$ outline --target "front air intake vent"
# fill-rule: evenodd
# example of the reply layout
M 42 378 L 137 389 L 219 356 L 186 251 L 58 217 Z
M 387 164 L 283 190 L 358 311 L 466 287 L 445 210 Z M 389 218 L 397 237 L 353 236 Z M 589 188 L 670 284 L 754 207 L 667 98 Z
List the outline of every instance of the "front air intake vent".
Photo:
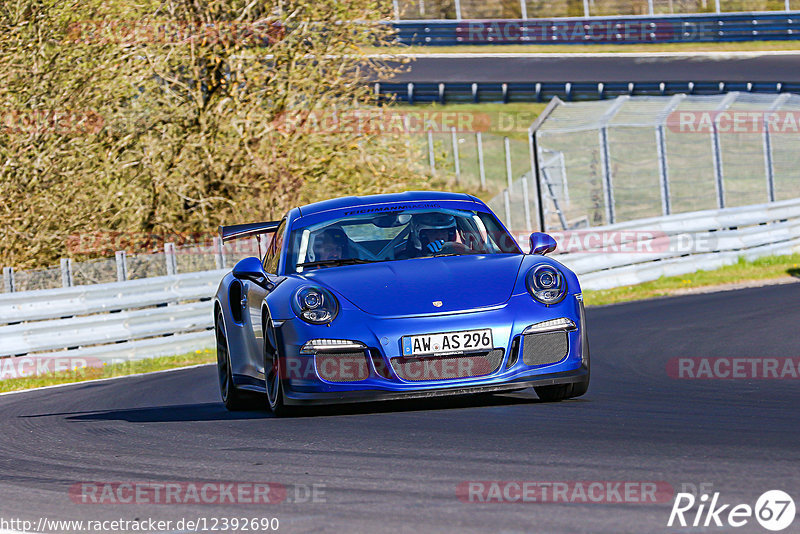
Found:
M 553 332 L 542 334 L 529 334 L 524 336 L 523 347 L 523 361 L 525 365 L 532 366 L 538 366 L 556 363 L 566 357 L 568 350 L 568 336 L 567 332 Z
M 504 354 L 504 349 L 494 349 L 486 352 L 445 356 L 441 356 L 418 358 L 392 358 L 391 364 L 394 371 L 403 380 L 416 382 L 420 381 L 445 380 L 483 376 L 492 374 L 498 370 L 502 362 Z
M 319 353 L 315 355 L 315 362 L 317 373 L 320 378 L 329 382 L 356 382 L 366 380 L 369 376 L 369 365 L 365 351 L 357 351 L 355 352 L 347 352 L 324 354 L 326 353 Z

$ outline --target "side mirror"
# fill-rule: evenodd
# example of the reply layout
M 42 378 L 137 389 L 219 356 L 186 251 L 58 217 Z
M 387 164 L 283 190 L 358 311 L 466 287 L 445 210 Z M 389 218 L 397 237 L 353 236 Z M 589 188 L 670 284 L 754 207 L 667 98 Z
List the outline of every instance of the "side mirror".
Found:
M 530 246 L 531 244 L 530 254 L 541 255 L 546 255 L 546 254 L 554 251 L 557 247 L 557 243 L 555 239 L 548 234 L 540 232 L 535 232 L 530 235 Z
M 264 270 L 260 259 L 256 257 L 248 257 L 239 261 L 234 267 L 232 273 L 237 279 L 244 280 L 250 280 L 259 283 L 263 283 L 266 279 L 267 276 Z

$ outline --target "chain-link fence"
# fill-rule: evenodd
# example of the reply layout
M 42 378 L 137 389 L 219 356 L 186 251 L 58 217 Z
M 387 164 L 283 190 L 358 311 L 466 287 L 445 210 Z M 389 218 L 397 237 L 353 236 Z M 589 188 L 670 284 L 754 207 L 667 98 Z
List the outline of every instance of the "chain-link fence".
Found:
M 796 0 L 612 0 L 499 0 L 492 2 L 482 2 L 478 0 L 394 0 L 393 4 L 396 18 L 403 20 L 485 19 L 521 19 L 569 17 L 652 15 L 745 12 L 776 11 L 789 11 L 793 9 L 800 9 L 800 2 Z
M 732 92 L 713 96 L 633 97 L 623 96 L 611 101 L 576 103 L 555 102 L 545 111 L 535 132 L 545 228 L 555 230 L 594 226 L 684 212 L 759 204 L 800 197 L 800 155 L 796 148 L 800 142 L 800 96 L 786 93 L 775 96 Z

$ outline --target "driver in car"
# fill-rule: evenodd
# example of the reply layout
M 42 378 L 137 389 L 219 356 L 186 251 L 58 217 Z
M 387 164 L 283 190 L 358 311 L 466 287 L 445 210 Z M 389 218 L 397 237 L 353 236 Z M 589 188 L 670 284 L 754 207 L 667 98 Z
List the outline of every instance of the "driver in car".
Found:
M 324 230 L 315 236 L 313 247 L 314 257 L 314 261 L 321 261 L 336 260 L 345 258 L 348 251 L 348 247 L 347 243 L 348 239 L 344 231 L 339 228 L 329 228 Z
M 406 250 L 399 256 L 405 258 L 412 258 L 439 253 L 460 245 L 456 242 L 457 230 L 455 217 L 445 213 L 424 213 L 414 215 L 411 222 L 410 236 Z

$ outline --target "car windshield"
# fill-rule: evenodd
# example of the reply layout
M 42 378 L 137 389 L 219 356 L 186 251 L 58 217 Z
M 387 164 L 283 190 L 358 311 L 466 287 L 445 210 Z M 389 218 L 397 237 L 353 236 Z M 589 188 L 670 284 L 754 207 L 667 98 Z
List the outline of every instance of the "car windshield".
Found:
M 519 246 L 490 213 L 464 210 L 444 209 L 410 209 L 399 211 L 352 215 L 330 220 L 317 224 L 293 229 L 286 266 L 288 272 L 302 272 L 309 269 L 350 264 L 392 261 L 429 257 L 477 254 L 522 254 Z

